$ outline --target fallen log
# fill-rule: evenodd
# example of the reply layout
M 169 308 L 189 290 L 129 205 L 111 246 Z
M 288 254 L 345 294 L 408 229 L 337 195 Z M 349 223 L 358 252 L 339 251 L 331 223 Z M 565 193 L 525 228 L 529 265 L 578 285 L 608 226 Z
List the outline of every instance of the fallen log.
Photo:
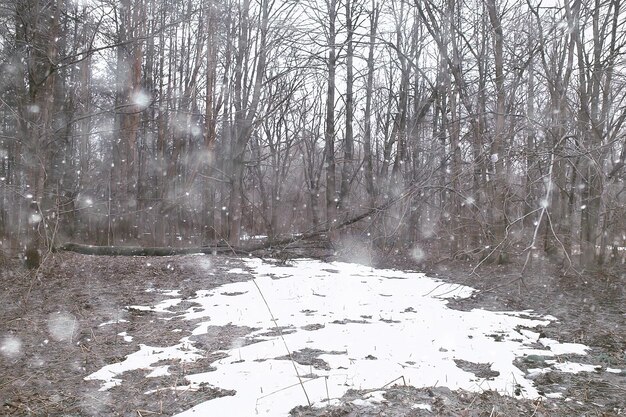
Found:
M 178 248 L 166 247 L 115 246 L 97 246 L 74 243 L 66 243 L 55 249 L 89 255 L 114 256 L 168 256 L 194 254 L 229 254 L 240 255 L 249 254 L 270 249 L 274 249 L 278 252 L 301 248 L 306 250 L 307 246 L 299 246 L 305 241 L 313 239 L 323 240 L 326 248 L 331 248 L 333 243 L 329 241 L 328 236 L 331 232 L 346 228 L 362 220 L 387 209 L 394 204 L 416 193 L 424 185 L 414 184 L 405 189 L 400 195 L 377 207 L 372 208 L 360 214 L 346 220 L 331 228 L 316 230 L 281 239 L 269 240 L 258 245 L 246 247 L 234 247 L 227 244 L 210 246 Z
M 238 251 L 233 248 L 225 247 L 187 247 L 183 248 L 163 247 L 118 246 L 97 246 L 74 243 L 66 243 L 55 249 L 57 250 L 73 252 L 87 255 L 110 256 L 167 256 L 193 254 L 197 254 L 201 253 L 205 254 L 224 253 L 243 253 L 242 251 Z
M 307 250 L 317 250 L 327 248 L 327 245 L 319 246 L 312 246 L 304 244 L 290 245 L 289 249 L 283 248 L 274 242 L 268 242 L 265 244 L 247 248 L 237 248 L 226 246 L 214 246 L 192 247 L 177 248 L 173 247 L 151 247 L 129 246 L 101 246 L 87 245 L 75 243 L 66 243 L 55 248 L 55 251 L 67 251 L 86 255 L 105 256 L 169 256 L 195 254 L 228 254 L 239 255 L 258 254 L 261 256 L 271 256 L 275 253 L 271 251 L 273 247 L 278 253 L 283 251 L 295 254 L 300 250 L 302 257 Z M 268 248 L 271 252 L 266 252 Z

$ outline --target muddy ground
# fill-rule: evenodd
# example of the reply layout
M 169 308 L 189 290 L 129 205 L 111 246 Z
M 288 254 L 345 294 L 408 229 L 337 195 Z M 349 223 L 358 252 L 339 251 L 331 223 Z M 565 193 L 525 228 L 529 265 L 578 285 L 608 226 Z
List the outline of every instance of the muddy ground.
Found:
M 0 415 L 75 416 L 139 416 L 172 415 L 209 399 L 234 393 L 207 386 L 195 391 L 174 389 L 185 384 L 184 375 L 206 371 L 217 358 L 215 353 L 193 363 L 170 363 L 170 375 L 146 379 L 147 370 L 124 373 L 124 383 L 106 392 L 99 391 L 101 381 L 84 381 L 85 376 L 138 350 L 138 345 L 163 346 L 175 343 L 193 329 L 195 322 L 178 320 L 156 322 L 156 314 L 127 307 L 133 305 L 153 305 L 168 297 L 158 290 L 179 289 L 183 297 L 191 297 L 196 291 L 251 278 L 246 274 L 206 274 L 195 256 L 163 257 L 103 257 L 59 253 L 49 257 L 38 271 L 25 270 L 18 260 L 10 260 L 0 270 Z M 456 262 L 417 265 L 409 257 L 385 257 L 380 266 L 428 270 L 431 276 L 484 290 L 471 298 L 454 302 L 453 307 L 461 309 L 481 308 L 497 310 L 530 309 L 557 317 L 559 321 L 543 329 L 545 335 L 562 341 L 583 343 L 593 348 L 588 356 L 562 358 L 596 365 L 598 370 L 621 369 L 621 374 L 602 372 L 571 374 L 548 372 L 535 379 L 538 388 L 547 394 L 557 391 L 564 391 L 564 398 L 533 401 L 502 396 L 492 392 L 476 393 L 452 392 L 444 388 L 417 389 L 400 385 L 386 388 L 383 401 L 363 403 L 373 393 L 366 391 L 349 391 L 342 405 L 319 410 L 301 406 L 291 412 L 296 416 L 626 416 L 626 275 L 618 270 L 608 274 L 562 274 L 547 263 L 536 262 L 526 273 L 523 282 L 519 280 L 519 265 L 484 266 L 471 275 L 473 265 Z M 250 329 L 228 326 L 214 328 L 195 343 L 201 348 L 213 352 L 229 346 L 232 341 L 248 333 Z M 245 268 L 239 259 L 214 255 L 210 260 L 214 271 Z M 518 361 L 519 368 L 538 368 L 541 357 Z M 295 359 L 302 362 L 316 360 L 303 354 Z M 124 337 L 124 332 L 134 337 L 129 342 Z M 189 303 L 183 303 L 177 308 L 189 308 Z M 480 366 L 471 371 L 480 376 Z M 415 403 L 429 407 L 414 408 Z

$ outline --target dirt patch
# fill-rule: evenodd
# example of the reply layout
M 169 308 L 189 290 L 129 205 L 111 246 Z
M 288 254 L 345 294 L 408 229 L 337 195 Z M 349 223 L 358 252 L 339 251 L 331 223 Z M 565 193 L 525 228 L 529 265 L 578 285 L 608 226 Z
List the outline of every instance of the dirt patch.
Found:
M 473 393 L 462 391 L 452 391 L 446 388 L 432 388 L 418 389 L 411 387 L 403 387 L 395 386 L 385 390 L 381 395 L 373 395 L 372 391 L 350 391 L 343 397 L 340 405 L 326 407 L 322 410 L 318 410 L 307 407 L 298 407 L 291 412 L 292 417 L 372 417 L 376 416 L 397 417 L 424 417 L 429 416 L 452 417 L 491 417 L 532 416 L 536 417 L 567 416 L 575 415 L 576 408 L 560 408 L 558 404 L 552 401 L 540 400 L 533 401 L 527 400 L 519 400 L 490 391 L 479 393 Z M 601 416 L 609 416 L 615 414 L 591 414 Z
M 346 352 L 328 351 L 306 348 L 299 351 L 291 352 L 291 356 L 285 355 L 285 356 L 274 358 L 280 360 L 292 360 L 301 365 L 310 366 L 310 374 L 306 377 L 311 378 L 315 377 L 313 369 L 324 370 L 328 371 L 331 369 L 327 362 L 318 357 L 321 355 L 328 354 L 342 354 Z
M 467 372 L 473 373 L 476 377 L 487 380 L 492 379 L 500 375 L 500 373 L 491 369 L 491 364 L 487 363 L 475 363 L 463 360 L 454 359 L 455 364 L 456 363 L 457 367 Z
M 170 308 L 171 316 L 193 306 L 187 299 L 200 290 L 207 290 L 223 284 L 251 279 L 242 262 L 232 258 L 205 256 L 200 263 L 198 256 L 160 257 L 101 257 L 62 253 L 49 258 L 38 271 L 27 271 L 15 260 L 0 271 L 0 318 L 0 344 L 4 354 L 0 355 L 0 415 L 83 415 L 112 416 L 169 415 L 188 409 L 201 402 L 235 392 L 205 386 L 189 389 L 184 378 L 187 374 L 211 371 L 209 364 L 218 359 L 218 355 L 209 355 L 193 363 L 184 363 L 175 360 L 158 362 L 157 366 L 167 367 L 167 374 L 147 378 L 148 370 L 129 371 L 123 374 L 124 383 L 107 391 L 99 391 L 102 381 L 85 381 L 84 377 L 107 365 L 124 360 L 125 356 L 139 350 L 139 343 L 150 346 L 168 346 L 179 342 L 182 337 L 191 335 L 195 321 L 173 319 L 159 320 L 161 314 L 131 306 L 156 306 L 159 302 L 175 297 L 183 300 Z M 198 342 L 198 348 L 211 352 L 230 347 L 253 329 L 226 326 L 209 330 Z M 233 268 L 241 268 L 241 273 L 233 273 Z

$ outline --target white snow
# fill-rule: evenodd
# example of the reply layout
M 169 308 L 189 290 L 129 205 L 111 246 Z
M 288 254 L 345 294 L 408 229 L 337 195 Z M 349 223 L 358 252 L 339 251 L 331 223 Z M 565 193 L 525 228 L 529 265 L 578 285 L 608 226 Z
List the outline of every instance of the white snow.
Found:
M 376 391 L 370 392 L 364 395 L 363 394 L 363 399 L 356 399 L 350 402 L 358 406 L 373 406 L 381 403 L 386 401 L 384 397 L 385 391 L 378 390 Z
M 601 369 L 598 365 L 585 364 L 569 362 L 562 362 L 558 363 L 554 360 L 547 360 L 546 363 L 552 364 L 552 367 L 562 372 L 568 373 L 572 373 L 576 374 L 582 372 L 596 372 Z
M 139 345 L 140 350 L 127 356 L 124 361 L 107 365 L 99 370 L 85 377 L 85 380 L 99 380 L 104 381 L 99 391 L 105 391 L 123 382 L 118 376 L 128 371 L 140 369 L 145 369 L 153 371 L 160 367 L 152 367 L 151 364 L 164 360 L 173 360 L 177 359 L 183 362 L 192 362 L 203 357 L 199 350 L 193 347 L 185 337 L 179 344 L 168 347 L 153 347 L 141 344 Z
M 146 306 L 136 305 L 128 306 L 127 309 L 131 310 L 131 309 L 143 311 L 147 311 L 164 313 L 168 313 L 172 314 L 172 311 L 170 311 L 170 308 L 175 306 L 182 302 L 182 298 L 175 298 L 169 299 L 164 300 L 157 304 L 153 306 Z M 173 295 L 178 295 L 177 293 Z
M 267 235 L 255 235 L 249 236 L 251 235 L 243 234 L 245 235 L 241 236 L 241 240 L 260 240 L 267 239 Z
M 295 261 L 292 266 L 280 266 L 255 259 L 246 259 L 245 266 L 251 269 L 254 280 L 227 284 L 210 290 L 199 291 L 189 299 L 195 306 L 170 318 L 193 320 L 197 323 L 192 335 L 206 334 L 210 327 L 227 325 L 246 326 L 260 329 L 232 343 L 226 357 L 210 364 L 215 371 L 186 375 L 187 390 L 203 384 L 236 391 L 236 395 L 218 398 L 197 405 L 178 415 L 286 416 L 293 407 L 311 402 L 314 406 L 323 406 L 339 398 L 349 389 L 375 390 L 403 377 L 407 384 L 418 387 L 439 386 L 480 392 L 488 388 L 512 396 L 518 387 L 525 398 L 538 398 L 539 394 L 526 374 L 512 364 L 516 358 L 526 355 L 553 357 L 567 353 L 584 355 L 588 348 L 578 344 L 562 344 L 555 340 L 540 338 L 538 332 L 527 330 L 549 324 L 553 317 L 540 316 L 530 311 L 516 312 L 494 312 L 482 310 L 460 311 L 447 307 L 448 299 L 471 296 L 475 290 L 465 286 L 448 284 L 418 273 L 379 269 L 348 263 L 326 263 L 310 260 Z M 195 360 L 212 352 L 201 352 L 185 336 L 178 345 L 167 347 L 142 346 L 122 362 L 109 365 L 86 378 L 104 381 L 103 390 L 122 382 L 120 377 L 124 372 L 137 369 L 165 372 L 153 364 L 166 359 Z M 292 353 L 307 348 L 325 351 L 319 357 L 331 367 L 329 371 L 276 358 L 287 356 L 286 344 Z M 499 375 L 487 381 L 457 367 L 454 358 L 476 363 L 489 363 Z M 174 314 L 169 308 L 181 302 L 181 298 L 173 298 L 151 307 L 137 306 L 132 308 Z M 383 401 L 381 390 L 364 397 L 364 404 Z M 569 372 L 579 364 L 560 363 L 554 368 Z M 275 332 L 275 326 L 287 328 L 282 337 Z M 229 273 L 243 273 L 241 268 L 232 268 Z M 243 343 L 245 339 L 254 339 L 256 343 Z M 545 349 L 536 346 L 539 340 Z
M 175 290 L 156 290 L 161 294 L 167 296 L 176 297 L 180 296 L 180 290 L 179 290 L 173 289 Z
M 570 353 L 580 355 L 585 355 L 590 348 L 582 344 L 568 343 L 561 343 L 555 340 L 547 338 L 543 338 L 538 340 L 539 342 L 550 349 L 554 354 L 559 355 L 566 354 Z
M 169 365 L 162 365 L 164 366 L 160 366 L 154 367 L 152 372 L 145 376 L 148 378 L 151 378 L 165 376 L 170 375 L 169 370 Z
M 117 334 L 120 336 L 122 336 L 124 341 L 127 342 L 131 342 L 133 339 L 133 337 L 128 335 L 127 332 L 122 332 Z
M 545 362 L 550 365 L 550 367 L 544 368 L 533 368 L 527 370 L 527 378 L 533 379 L 540 375 L 556 370 L 565 373 L 571 373 L 576 374 L 582 372 L 597 372 L 601 371 L 601 367 L 597 365 L 585 364 L 578 363 L 572 362 L 560 362 L 556 360 L 546 360 Z M 606 372 L 612 372 L 607 369 Z
M 128 320 L 120 319 L 116 319 L 118 320 L 112 320 L 99 324 L 99 327 L 102 327 L 107 325 L 120 323 L 124 322 L 128 322 Z

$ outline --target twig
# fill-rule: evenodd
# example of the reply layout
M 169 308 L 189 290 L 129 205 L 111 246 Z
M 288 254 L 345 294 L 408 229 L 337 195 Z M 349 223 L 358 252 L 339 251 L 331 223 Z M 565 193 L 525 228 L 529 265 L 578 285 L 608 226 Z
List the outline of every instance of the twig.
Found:
M 141 409 L 137 409 L 136 411 L 139 416 L 141 417 L 144 415 L 141 413 L 150 414 L 158 414 L 160 413 L 148 410 Z
M 380 389 L 384 388 L 401 379 L 402 379 L 404 387 L 405 385 L 406 387 L 406 381 L 404 375 L 402 375 L 397 378 L 380 387 L 379 389 Z
M 252 281 L 256 287 L 259 292 L 262 299 L 265 304 L 268 311 L 279 335 L 283 343 L 288 354 L 288 356 L 293 366 L 300 385 L 301 386 L 307 401 L 308 405 L 311 406 L 311 403 L 307 392 L 304 386 L 303 382 L 289 348 L 286 342 L 282 331 L 278 325 L 276 320 L 266 299 L 263 293 L 257 283 L 256 279 L 252 280 Z
M 317 376 L 315 377 L 310 379 L 286 386 L 259 397 L 258 396 L 257 401 L 273 395 L 275 394 L 286 390 L 300 385 L 306 383 L 322 378 L 322 376 Z M 323 376 L 327 379 L 329 377 L 327 376 Z M 327 392 L 328 394 L 328 389 Z
M 518 282 L 522 285 L 527 289 L 526 285 L 522 277 L 520 276 L 519 276 L 505 283 L 496 285 L 489 288 L 483 290 L 479 290 L 480 293 L 485 293 L 493 291 L 499 288 L 505 287 L 514 283 Z
M 325 376 L 325 384 L 327 397 L 327 401 L 330 405 L 329 389 L 328 388 L 328 376 Z
M 538 399 L 536 402 L 536 405 L 533 412 L 530 417 L 534 417 L 536 414 L 538 410 L 539 406 L 541 403 L 540 399 L 539 401 Z
M 17 377 L 2 384 L 0 384 L 0 389 L 12 384 L 17 381 L 21 379 L 21 377 Z M 30 378 L 31 380 L 32 376 L 30 377 L 24 381 L 24 385 Z

